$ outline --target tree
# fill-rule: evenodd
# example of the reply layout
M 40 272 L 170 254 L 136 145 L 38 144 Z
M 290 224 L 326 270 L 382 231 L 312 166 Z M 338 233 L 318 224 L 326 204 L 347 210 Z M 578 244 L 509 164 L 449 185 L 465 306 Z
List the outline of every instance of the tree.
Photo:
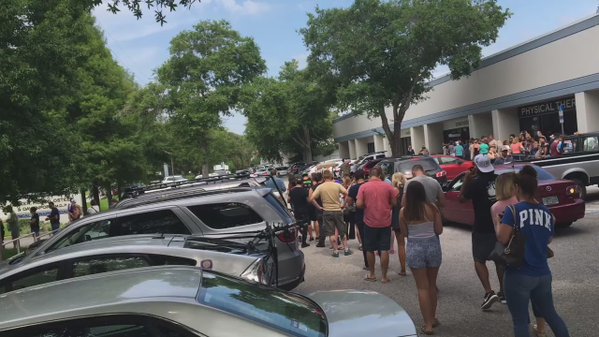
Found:
M 166 23 L 166 17 L 163 13 L 163 10 L 175 11 L 180 6 L 190 8 L 197 0 L 87 0 L 91 6 L 97 6 L 106 1 L 109 10 L 113 13 L 119 12 L 121 6 L 132 12 L 134 16 L 138 19 L 143 16 L 143 7 L 145 7 L 149 10 L 154 8 L 154 14 L 155 20 L 161 24 Z
M 311 162 L 314 155 L 331 148 L 323 145 L 328 145 L 332 129 L 332 116 L 330 108 L 334 101 L 334 92 L 327 87 L 315 81 L 311 73 L 305 70 L 299 70 L 298 61 L 285 62 L 277 79 L 265 78 L 256 81 L 247 89 L 244 107 L 244 113 L 248 117 L 247 132 L 249 138 L 257 147 L 262 157 L 280 161 L 281 153 L 292 154 L 300 154 L 303 161 Z
M 230 115 L 232 111 L 238 108 L 243 86 L 249 83 L 264 72 L 266 67 L 259 50 L 253 39 L 240 36 L 238 32 L 234 31 L 226 21 L 206 21 L 196 25 L 192 31 L 182 32 L 171 41 L 170 58 L 158 71 L 158 82 L 165 87 L 166 104 L 164 112 L 169 121 L 177 130 L 177 137 L 183 140 L 190 150 L 186 156 L 196 156 L 196 164 L 203 164 L 203 173 L 207 174 L 208 168 L 210 146 L 219 146 L 213 140 L 209 131 L 221 127 L 221 115 Z
M 495 41 L 499 29 L 510 15 L 509 11 L 502 9 L 495 0 L 356 0 L 352 6 L 346 9 L 316 9 L 316 15 L 309 14 L 308 26 L 301 30 L 304 40 L 310 50 L 309 65 L 321 72 L 322 79 L 339 81 L 338 97 L 340 108 L 381 118 L 383 128 L 391 146 L 392 155 L 400 156 L 401 123 L 410 105 L 425 99 L 425 95 L 431 88 L 426 84 L 432 77 L 433 70 L 440 65 L 448 65 L 453 79 L 468 75 L 478 66 L 481 56 L 481 48 Z M 386 106 L 392 109 L 392 126 L 385 112 Z

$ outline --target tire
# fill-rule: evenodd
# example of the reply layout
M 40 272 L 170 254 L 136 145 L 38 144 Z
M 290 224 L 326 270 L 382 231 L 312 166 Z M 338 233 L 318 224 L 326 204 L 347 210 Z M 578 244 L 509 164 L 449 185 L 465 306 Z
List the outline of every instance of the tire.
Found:
M 578 185 L 578 188 L 580 192 L 580 198 L 586 201 L 587 193 L 586 185 L 583 180 L 577 177 L 572 177 L 574 178 L 570 178 Z

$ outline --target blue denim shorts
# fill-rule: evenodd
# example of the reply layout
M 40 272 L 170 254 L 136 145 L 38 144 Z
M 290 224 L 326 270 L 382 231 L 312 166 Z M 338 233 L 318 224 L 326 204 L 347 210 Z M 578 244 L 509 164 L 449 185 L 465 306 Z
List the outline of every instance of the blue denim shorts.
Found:
M 434 268 L 439 268 L 442 261 L 442 256 L 440 242 L 438 236 L 434 236 L 426 239 L 418 239 L 408 238 L 406 247 L 407 261 L 408 266 L 413 269 Z

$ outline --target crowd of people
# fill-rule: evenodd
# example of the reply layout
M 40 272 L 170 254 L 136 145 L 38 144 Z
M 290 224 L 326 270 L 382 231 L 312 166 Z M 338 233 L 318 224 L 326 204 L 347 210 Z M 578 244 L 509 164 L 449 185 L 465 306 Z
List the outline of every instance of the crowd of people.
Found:
M 572 151 L 572 144 L 564 141 L 564 136 L 558 133 L 554 133 L 547 137 L 540 130 L 533 134 L 527 131 L 523 131 L 518 135 L 513 134 L 503 141 L 495 139 L 493 135 L 479 138 L 473 138 L 466 142 L 459 140 L 449 143 L 443 145 L 443 154 L 459 157 L 464 159 L 473 160 L 476 155 L 481 154 L 486 154 L 493 164 L 509 163 L 516 160 L 541 159 L 558 157 Z M 429 150 L 423 149 L 422 151 L 426 152 Z
M 297 220 L 301 223 L 302 247 L 309 246 L 308 240 L 317 240 L 317 247 L 325 247 L 325 238 L 329 237 L 329 247 L 333 258 L 352 254 L 347 240 L 357 238 L 363 254 L 365 281 L 389 283 L 389 260 L 396 239 L 401 270 L 397 273 L 405 277 L 408 266 L 415 280 L 423 322 L 420 332 L 429 335 L 441 324 L 437 318 L 437 277 L 442 261 L 442 249 L 439 237 L 443 232 L 443 215 L 444 194 L 437 180 L 427 176 L 420 165 L 415 165 L 412 170 L 413 178 L 409 180 L 400 172 L 387 177 L 379 167 L 372 168 L 368 178 L 361 169 L 335 182 L 332 172 L 326 170 L 301 177 L 289 177 L 289 200 Z M 546 323 L 557 337 L 569 336 L 566 326 L 555 310 L 552 299 L 551 274 L 547 263 L 549 244 L 554 233 L 554 219 L 549 210 L 534 197 L 537 185 L 536 171 L 530 166 L 525 166 L 520 173 L 495 176 L 493 163 L 500 159 L 491 157 L 493 147 L 500 145 L 489 136 L 475 147 L 474 170 L 467 174 L 461 192 L 461 201 L 472 203 L 476 215 L 472 233 L 472 255 L 475 271 L 485 292 L 480 308 L 485 312 L 498 302 L 506 303 L 512 316 L 515 337 L 530 336 L 528 306 L 531 301 L 536 320 L 532 330 L 535 336 L 545 336 Z M 493 260 L 500 286 L 497 292 L 492 289 L 487 265 L 498 242 L 505 245 L 509 242 L 514 230 L 519 230 L 527 236 L 524 265 L 515 267 L 497 259 Z M 459 150 L 459 142 L 453 149 L 465 156 L 469 151 Z M 377 256 L 380 262 L 380 277 L 376 272 Z

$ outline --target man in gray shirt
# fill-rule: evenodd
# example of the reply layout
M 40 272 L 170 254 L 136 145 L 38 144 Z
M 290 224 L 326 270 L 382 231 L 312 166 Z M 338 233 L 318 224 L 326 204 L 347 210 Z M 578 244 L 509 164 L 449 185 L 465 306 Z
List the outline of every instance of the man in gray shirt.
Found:
M 418 164 L 413 166 L 412 171 L 413 178 L 409 180 L 404 187 L 404 191 L 402 201 L 402 205 L 406 204 L 405 203 L 405 199 L 407 187 L 411 181 L 418 181 L 423 184 L 428 202 L 435 204 L 439 209 L 442 209 L 444 198 L 444 194 L 442 188 L 440 184 L 437 180 L 426 175 L 424 169 L 421 165 Z

